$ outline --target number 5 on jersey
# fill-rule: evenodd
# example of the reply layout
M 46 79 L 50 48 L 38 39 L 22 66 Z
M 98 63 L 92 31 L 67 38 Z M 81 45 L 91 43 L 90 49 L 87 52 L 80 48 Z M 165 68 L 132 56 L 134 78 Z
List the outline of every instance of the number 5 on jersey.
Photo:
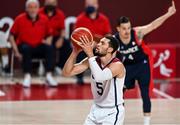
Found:
M 98 90 L 97 91 L 97 92 L 100 96 L 103 95 L 103 90 L 104 92 L 103 87 L 103 83 L 96 82 L 96 86 Z

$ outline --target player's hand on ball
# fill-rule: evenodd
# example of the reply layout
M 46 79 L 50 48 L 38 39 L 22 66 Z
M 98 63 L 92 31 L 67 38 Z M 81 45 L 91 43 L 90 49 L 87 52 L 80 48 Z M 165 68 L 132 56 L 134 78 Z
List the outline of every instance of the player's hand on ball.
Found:
M 79 43 L 79 47 L 80 45 L 81 47 L 85 53 L 86 53 L 88 57 L 90 57 L 94 56 L 93 51 L 93 49 L 94 41 L 90 41 L 87 37 L 88 36 L 84 35 L 81 37 L 80 38 L 81 43 Z

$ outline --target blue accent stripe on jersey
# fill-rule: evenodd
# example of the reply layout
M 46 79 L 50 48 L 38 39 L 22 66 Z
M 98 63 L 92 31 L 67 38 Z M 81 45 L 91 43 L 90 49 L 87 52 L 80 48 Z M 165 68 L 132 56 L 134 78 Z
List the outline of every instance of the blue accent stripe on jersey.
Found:
M 116 125 L 118 119 L 119 111 L 117 103 L 117 90 L 116 81 L 116 77 L 114 77 L 114 83 L 115 97 L 115 106 L 117 110 L 116 118 L 114 124 L 115 125 Z
M 114 90 L 115 94 L 115 106 L 117 106 L 117 94 L 116 81 L 116 77 L 114 77 L 114 88 L 115 92 Z

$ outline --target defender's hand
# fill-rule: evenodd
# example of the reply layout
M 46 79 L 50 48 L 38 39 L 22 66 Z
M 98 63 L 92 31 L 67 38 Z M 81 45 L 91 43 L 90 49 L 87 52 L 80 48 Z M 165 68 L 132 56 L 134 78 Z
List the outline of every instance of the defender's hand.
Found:
M 172 15 L 176 13 L 176 9 L 174 1 L 172 1 L 172 5 L 173 6 L 169 7 L 168 11 L 169 15 Z

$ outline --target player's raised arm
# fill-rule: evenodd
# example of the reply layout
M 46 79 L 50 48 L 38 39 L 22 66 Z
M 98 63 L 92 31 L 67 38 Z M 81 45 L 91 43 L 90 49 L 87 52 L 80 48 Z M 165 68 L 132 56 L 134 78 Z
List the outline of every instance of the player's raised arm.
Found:
M 76 59 L 78 55 L 82 49 L 81 44 L 82 44 L 81 39 L 82 36 L 87 35 L 85 36 L 91 40 L 89 41 L 93 41 L 93 37 L 91 31 L 89 29 L 82 27 L 78 27 L 80 28 L 77 28 L 72 32 L 71 37 L 71 41 L 73 46 L 73 50 L 70 56 L 66 62 L 64 67 L 63 70 L 63 75 L 66 76 L 73 76 L 79 74 L 83 72 L 87 69 L 88 69 L 89 66 L 87 58 L 86 58 L 79 63 L 75 64 L 76 60 Z
M 79 63 L 75 64 L 78 53 L 79 55 L 79 50 L 75 48 L 74 48 L 70 56 L 66 62 L 63 68 L 63 71 L 62 72 L 63 76 L 73 76 L 79 74 L 83 72 L 87 69 L 88 69 L 88 62 L 86 57 L 83 61 L 82 61 Z
M 139 34 L 139 38 L 140 38 L 145 35 L 149 33 L 160 26 L 170 17 L 174 14 L 175 14 L 176 10 L 174 1 L 172 1 L 172 6 L 169 7 L 168 12 L 156 19 L 149 24 L 144 26 L 135 27 L 134 29 L 136 30 L 137 34 L 138 36 Z

